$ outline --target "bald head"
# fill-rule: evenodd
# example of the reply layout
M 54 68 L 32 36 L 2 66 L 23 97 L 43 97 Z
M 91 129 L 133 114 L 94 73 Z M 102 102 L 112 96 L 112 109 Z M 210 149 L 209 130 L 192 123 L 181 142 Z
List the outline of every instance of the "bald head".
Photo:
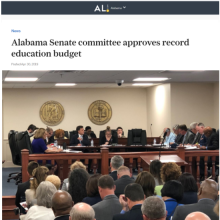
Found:
M 185 219 L 186 220 L 211 220 L 207 215 L 201 212 L 192 212 L 194 213 L 190 213 Z
M 205 127 L 204 131 L 204 135 L 207 137 L 209 137 L 210 136 L 212 132 L 212 128 L 208 126 L 209 127 Z
M 73 220 L 83 220 L 85 219 L 90 220 L 94 220 L 95 218 L 95 213 L 92 207 L 89 205 L 85 203 L 76 203 L 78 204 L 74 205 L 70 213 L 70 219 Z
M 53 195 L 52 200 L 52 208 L 55 216 L 65 215 L 69 214 L 70 211 L 74 203 L 73 203 L 71 195 L 68 192 L 59 190 Z
M 128 167 L 124 166 L 120 166 L 117 171 L 117 173 L 118 179 L 125 175 L 131 176 L 130 169 Z
M 205 180 L 201 183 L 198 194 L 198 199 L 207 198 L 211 199 L 215 201 L 217 199 L 218 193 L 218 185 L 215 181 L 211 179 L 206 179 L 208 180 Z

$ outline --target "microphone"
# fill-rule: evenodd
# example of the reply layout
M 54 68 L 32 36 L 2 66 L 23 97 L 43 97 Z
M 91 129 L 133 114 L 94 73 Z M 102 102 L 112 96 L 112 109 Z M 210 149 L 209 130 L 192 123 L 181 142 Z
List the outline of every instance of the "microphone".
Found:
M 151 136 L 152 138 L 152 123 L 150 126 Z

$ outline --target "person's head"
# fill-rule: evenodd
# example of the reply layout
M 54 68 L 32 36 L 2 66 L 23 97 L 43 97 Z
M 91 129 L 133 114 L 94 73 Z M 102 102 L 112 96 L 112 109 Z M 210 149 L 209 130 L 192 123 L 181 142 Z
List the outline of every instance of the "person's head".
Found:
M 33 161 L 31 161 L 31 163 L 30 161 L 28 165 L 27 172 L 29 177 L 32 177 L 32 173 L 35 168 L 39 167 L 39 164 L 37 162 Z
M 212 135 L 212 128 L 208 126 L 209 127 L 205 127 L 204 132 L 205 137 L 208 137 L 206 138 L 210 137 L 211 133 Z
M 107 175 L 104 175 L 100 177 L 98 181 L 98 187 L 99 193 L 101 198 L 104 199 L 105 196 L 114 194 L 115 188 L 116 188 L 114 182 L 113 178 L 111 176 Z
M 91 127 L 90 126 L 86 126 L 85 129 L 86 132 L 89 136 L 91 133 Z
M 76 127 L 76 130 L 78 134 L 83 135 L 84 135 L 84 130 L 83 126 L 80 125 Z
M 64 138 L 65 135 L 64 130 L 60 129 L 59 129 L 55 131 L 55 135 L 54 135 L 57 139 L 62 138 Z
M 219 216 L 219 199 L 214 208 L 215 209 L 213 209 L 217 216 Z
M 153 176 L 153 177 L 157 179 L 160 185 L 164 184 L 163 183 L 161 177 L 160 172 L 162 165 L 161 161 L 159 160 L 153 160 L 150 164 L 150 172 Z
M 111 131 L 110 126 L 107 126 L 106 131 L 105 129 L 105 134 L 107 137 L 111 137 L 112 135 Z
M 185 219 L 186 220 L 212 220 L 207 215 L 201 212 L 193 212 L 189 214 L 188 214 Z
M 69 220 L 95 220 L 95 213 L 93 208 L 89 205 L 85 203 L 79 203 L 75 205 L 74 205 L 70 212 L 70 215 Z
M 143 220 L 166 220 L 166 208 L 165 204 L 163 200 L 156 196 L 151 196 L 147 198 L 146 198 L 143 203 L 141 209 L 143 216 Z
M 146 198 L 150 196 L 153 196 L 154 195 L 155 183 L 154 177 L 148 172 L 147 171 L 143 171 L 139 173 L 136 179 L 135 183 L 140 184 L 143 189 L 144 193 Z
M 47 134 L 47 137 L 50 138 L 53 134 L 53 129 L 52 128 L 47 126 L 46 130 Z
M 135 183 L 130 183 L 132 184 L 128 184 L 125 188 L 124 192 L 125 196 L 125 201 L 126 199 L 129 209 L 130 209 L 136 204 L 142 204 L 144 199 L 144 192 L 142 188 L 139 184 Z
M 117 129 L 117 133 L 118 135 L 122 135 L 123 134 L 123 130 L 122 127 L 118 127 Z
M 54 213 L 55 217 L 64 215 L 68 215 L 74 204 L 71 196 L 68 192 L 59 190 L 53 195 L 52 200 L 52 209 Z
M 47 133 L 45 129 L 43 128 L 39 128 L 36 132 L 34 136 L 35 139 L 41 138 L 45 140 L 47 135 Z
M 53 196 L 57 191 L 56 187 L 50 182 L 48 181 L 44 181 L 40 183 L 40 184 L 36 190 L 36 194 L 37 204 L 39 206 L 43 206 L 47 208 L 52 208 L 52 198 Z
M 120 155 L 116 155 L 112 157 L 110 163 L 111 171 L 116 170 L 121 166 L 124 165 L 124 160 Z
M 198 123 L 196 122 L 192 122 L 189 127 L 189 128 L 195 135 L 197 132 L 197 128 L 196 130 Z
M 179 134 L 179 124 L 175 124 L 172 128 L 174 133 L 177 135 Z
M 38 129 L 35 125 L 31 124 L 32 125 L 29 125 L 27 129 L 28 133 L 32 133 L 37 129 Z
M 72 197 L 72 199 L 74 203 L 75 204 L 82 201 L 87 195 L 86 190 L 86 185 L 88 178 L 89 180 L 89 175 L 87 171 L 81 168 L 77 169 L 74 169 L 74 170 L 70 172 L 69 177 L 69 186 L 68 191 Z
M 198 191 L 198 200 L 203 199 L 201 198 L 206 198 L 211 199 L 215 201 L 217 199 L 218 195 L 218 185 L 214 180 L 210 179 L 207 179 L 202 182 Z
M 129 168 L 125 166 L 120 166 L 117 171 L 117 178 L 120 179 L 121 177 L 126 175 L 131 177 L 132 175 Z
M 91 176 L 90 176 L 86 184 L 86 188 L 87 196 L 90 197 L 94 197 L 99 195 L 98 184 L 98 182 L 99 178 L 103 175 L 99 174 L 95 174 Z
M 86 166 L 81 162 L 79 161 L 75 161 L 70 167 L 70 171 L 72 171 L 72 170 L 81 168 L 85 170 L 86 170 Z
M 175 199 L 177 202 L 181 201 L 181 200 L 183 196 L 184 190 L 182 185 L 181 182 L 180 182 L 176 180 L 171 180 L 167 182 L 166 182 L 161 190 L 161 193 L 162 197 L 166 197 Z
M 205 133 L 204 132 L 205 125 L 202 123 L 198 123 L 197 127 L 196 125 L 197 132 L 199 132 L 201 134 Z
M 179 177 L 179 181 L 182 183 L 184 190 L 184 192 L 198 192 L 198 188 L 196 182 L 196 181 L 192 174 L 186 172 L 184 173 Z
M 32 175 L 33 179 L 30 182 L 30 189 L 36 190 L 40 183 L 44 181 L 45 181 L 45 180 L 49 173 L 49 169 L 47 167 L 43 166 L 38 166 L 40 167 L 35 168 L 32 173 Z
M 163 133 L 167 132 L 166 136 L 169 136 L 170 134 L 170 128 L 164 128 Z
M 163 165 L 161 169 L 161 177 L 164 183 L 165 182 L 172 180 L 178 180 L 181 174 L 181 169 L 176 163 L 172 162 L 170 162 L 163 164 Z
M 55 185 L 55 186 L 57 189 L 58 191 L 60 189 L 61 181 L 59 177 L 55 175 L 49 175 L 48 177 L 47 175 L 46 181 L 48 181 Z
M 185 135 L 187 132 L 187 126 L 185 124 L 181 124 L 180 126 L 179 124 L 179 130 L 181 135 Z

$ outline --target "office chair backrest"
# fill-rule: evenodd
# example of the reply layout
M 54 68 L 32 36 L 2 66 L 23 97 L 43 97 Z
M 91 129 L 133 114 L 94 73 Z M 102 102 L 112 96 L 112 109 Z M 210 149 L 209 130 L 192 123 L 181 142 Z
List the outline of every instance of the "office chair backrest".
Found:
M 18 147 L 20 159 L 21 158 L 22 160 L 21 155 L 21 150 L 25 149 L 29 150 L 29 154 L 32 154 L 33 153 L 32 148 L 32 147 L 29 135 L 28 135 L 27 131 L 23 131 L 25 132 L 20 132 L 15 135 L 15 139 L 17 147 Z
M 11 152 L 13 164 L 17 165 L 21 165 L 21 159 L 19 155 L 19 151 L 16 145 L 15 136 L 18 132 L 13 130 L 10 130 L 8 134 L 8 141 Z
M 69 134 L 70 137 L 69 137 L 71 141 L 72 136 L 78 133 L 77 132 L 76 130 L 72 130 L 74 131 L 70 131 Z
M 146 130 L 138 129 L 131 129 L 133 130 L 128 130 L 128 146 L 133 145 L 146 145 Z

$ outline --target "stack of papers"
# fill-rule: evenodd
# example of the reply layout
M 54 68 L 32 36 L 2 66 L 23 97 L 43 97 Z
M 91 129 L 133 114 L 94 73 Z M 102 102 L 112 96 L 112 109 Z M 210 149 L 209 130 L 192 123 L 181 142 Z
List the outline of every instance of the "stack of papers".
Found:
M 63 150 L 63 152 L 70 153 L 82 153 L 82 151 L 76 151 L 69 149 L 65 149 L 67 150 Z
M 188 150 L 199 149 L 195 146 L 188 145 L 190 146 L 185 146 L 185 150 Z

